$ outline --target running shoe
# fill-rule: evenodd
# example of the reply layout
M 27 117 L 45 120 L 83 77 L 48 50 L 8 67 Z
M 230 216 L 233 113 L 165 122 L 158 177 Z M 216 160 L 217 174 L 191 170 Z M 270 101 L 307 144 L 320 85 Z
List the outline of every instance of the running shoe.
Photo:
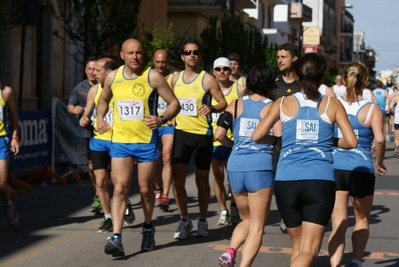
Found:
M 155 207 L 158 207 L 161 201 L 162 197 L 162 191 L 160 190 L 155 190 Z
M 170 200 L 168 196 L 164 195 L 162 195 L 162 197 L 158 205 L 160 210 L 165 211 L 167 211 L 169 208 L 169 204 Z
M 132 226 L 134 223 L 135 219 L 135 215 L 133 210 L 132 207 L 131 203 L 129 199 L 127 199 L 126 209 L 124 218 L 124 222 L 126 226 Z
M 218 263 L 220 267 L 233 267 L 235 263 L 235 251 L 231 248 L 229 248 L 226 252 L 221 255 L 218 260 Z
M 193 226 L 191 220 L 192 219 L 185 220 L 187 219 L 180 219 L 178 223 L 178 227 L 175 233 L 174 234 L 174 238 L 182 240 L 187 238 L 188 233 L 192 230 Z
M 199 237 L 207 237 L 209 235 L 208 230 L 208 225 L 206 220 L 199 220 L 197 224 L 197 229 L 196 236 Z
M 155 228 L 153 227 L 150 229 L 143 229 L 142 231 L 143 237 L 141 245 L 141 250 L 144 251 L 152 251 L 155 247 L 155 242 L 154 238 L 155 232 Z
M 93 199 L 93 200 L 90 211 L 94 213 L 100 213 L 102 212 L 102 208 L 99 198 L 98 200 L 98 196 L 95 196 Z
M 8 223 L 9 226 L 14 226 L 18 223 L 19 219 L 19 216 L 17 212 L 16 211 L 14 204 L 11 202 L 12 203 L 8 206 L 3 206 L 5 210 Z
M 107 233 L 111 231 L 112 231 L 113 226 L 112 221 L 112 219 L 110 218 L 105 218 L 103 222 L 101 224 L 97 231 L 97 233 Z
M 114 257 L 124 256 L 125 255 L 121 239 L 122 239 L 120 236 L 114 235 L 107 238 L 107 242 L 104 249 L 105 254 L 110 255 L 111 255 Z
M 218 222 L 217 220 L 217 225 L 226 225 L 230 224 L 230 215 L 227 209 L 225 209 L 221 211 L 219 217 Z
M 283 220 L 281 218 L 280 225 L 280 231 L 283 233 L 288 233 L 288 231 L 285 224 Z
M 362 267 L 362 266 L 357 264 L 354 262 L 353 262 L 348 266 L 351 267 Z
M 230 220 L 232 224 L 238 224 L 241 220 L 239 211 L 236 205 L 230 205 Z

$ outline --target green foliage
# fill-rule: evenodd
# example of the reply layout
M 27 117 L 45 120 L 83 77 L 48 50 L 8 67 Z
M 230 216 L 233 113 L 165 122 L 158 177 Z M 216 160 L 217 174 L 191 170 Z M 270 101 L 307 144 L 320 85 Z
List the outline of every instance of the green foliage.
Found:
M 173 23 L 171 23 L 162 27 L 161 28 L 157 22 L 156 24 L 153 31 L 151 40 L 147 41 L 146 44 L 146 50 L 148 61 L 147 60 L 147 65 L 153 67 L 152 58 L 156 50 L 161 49 L 163 49 L 167 51 L 168 55 L 172 53 L 173 49 L 174 35 L 173 27 Z
M 220 27 L 218 27 L 218 19 L 214 17 L 210 19 L 209 25 L 200 35 L 200 42 L 202 53 L 202 58 L 204 62 L 204 70 L 211 70 L 213 62 L 217 57 L 226 56 L 231 53 L 236 53 L 240 55 L 240 65 L 241 69 L 244 73 L 249 71 L 255 64 L 261 63 L 265 63 L 267 59 L 267 55 L 266 51 L 268 42 L 266 37 L 262 36 L 258 29 L 250 27 L 248 27 L 240 16 L 233 16 L 229 17 L 225 16 L 220 22 Z
M 56 0 L 54 5 L 51 0 L 45 0 L 45 5 L 56 19 L 66 34 L 67 38 L 64 38 L 62 34 L 58 32 L 54 32 L 55 35 L 70 44 L 74 44 L 78 51 L 73 56 L 78 62 L 85 61 L 91 56 L 109 55 L 119 50 L 120 44 L 132 35 L 137 25 L 137 18 L 142 0 L 120 0 L 116 1 L 112 0 Z
M 335 83 L 335 78 L 339 73 L 337 68 L 327 68 L 325 73 L 325 77 L 324 84 L 330 87 L 334 85 Z
M 279 73 L 279 70 L 277 60 L 277 44 L 271 44 L 270 47 L 265 50 L 266 62 L 267 65 L 273 68 L 276 72 L 277 73 Z
M 24 13 L 23 11 L 24 9 L 23 4 L 25 3 L 20 3 L 20 5 L 18 5 L 11 0 L 2 0 L 0 6 L 0 31 L 9 29 L 17 26 L 22 24 L 24 21 L 23 22 L 24 17 Z

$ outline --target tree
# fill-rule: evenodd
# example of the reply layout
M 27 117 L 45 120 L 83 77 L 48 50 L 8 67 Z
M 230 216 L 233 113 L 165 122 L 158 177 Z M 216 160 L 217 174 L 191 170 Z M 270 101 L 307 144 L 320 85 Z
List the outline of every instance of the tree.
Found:
M 17 26 L 23 24 L 24 14 L 25 13 L 20 10 L 24 10 L 24 8 L 23 3 L 18 2 L 16 3 L 11 0 L 2 0 L 0 6 L 0 31 L 6 30 Z
M 154 52 L 159 49 L 163 49 L 167 51 L 169 55 L 171 53 L 173 49 L 174 35 L 173 26 L 173 22 L 168 25 L 164 24 L 166 25 L 164 27 L 160 27 L 157 22 L 154 28 L 153 32 L 152 33 L 152 40 L 149 42 L 148 47 L 148 54 L 150 59 L 152 59 Z M 152 64 L 152 60 L 150 60 L 151 62 Z
M 76 46 L 78 52 L 73 55 L 75 60 L 79 62 L 85 61 L 91 56 L 112 55 L 117 52 L 121 43 L 128 38 L 132 36 L 137 25 L 137 19 L 141 3 L 141 0 L 120 0 L 116 1 L 112 0 L 45 0 L 45 5 L 49 8 L 51 15 L 53 15 L 66 33 L 67 38 L 63 38 L 61 33 L 55 31 L 54 34 L 68 43 Z
M 266 56 L 267 44 L 268 42 L 266 37 L 261 34 L 257 28 L 252 27 L 248 27 L 240 16 L 233 16 L 229 17 L 225 16 L 220 23 L 220 27 L 218 27 L 218 19 L 214 17 L 210 19 L 209 25 L 200 35 L 200 41 L 202 53 L 202 58 L 204 62 L 204 69 L 207 70 L 211 69 L 213 61 L 218 57 L 222 56 L 226 56 L 231 53 L 236 53 L 240 55 L 240 66 L 243 72 L 247 72 L 256 64 L 261 63 L 265 63 L 267 59 Z
M 330 87 L 334 85 L 335 83 L 335 78 L 339 73 L 337 68 L 327 68 L 325 73 L 325 77 L 324 84 L 325 84 Z

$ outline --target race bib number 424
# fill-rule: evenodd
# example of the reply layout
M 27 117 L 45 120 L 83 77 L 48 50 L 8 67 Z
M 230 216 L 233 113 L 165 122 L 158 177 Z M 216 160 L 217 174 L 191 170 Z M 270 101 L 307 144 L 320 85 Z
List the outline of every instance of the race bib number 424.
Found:
M 144 116 L 144 108 L 143 101 L 139 100 L 118 100 L 117 102 L 118 114 L 120 119 L 123 120 L 143 120 Z

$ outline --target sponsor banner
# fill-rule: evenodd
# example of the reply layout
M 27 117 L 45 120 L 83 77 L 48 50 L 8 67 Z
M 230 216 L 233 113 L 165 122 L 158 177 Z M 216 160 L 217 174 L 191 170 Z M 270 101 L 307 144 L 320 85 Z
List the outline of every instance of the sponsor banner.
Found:
M 53 151 L 52 170 L 61 175 L 65 176 L 73 172 L 87 172 L 87 158 L 86 154 L 85 141 L 80 131 L 79 120 L 78 115 L 72 115 L 67 112 L 67 106 L 58 99 L 53 97 L 52 102 L 53 139 Z
M 9 167 L 10 171 L 36 166 L 45 165 L 49 165 L 51 162 L 52 140 L 51 110 L 30 110 L 28 111 L 19 111 L 18 114 L 19 118 L 18 131 L 20 150 L 17 155 L 10 154 L 10 160 Z
M 321 49 L 316 45 L 303 45 L 303 51 L 305 54 L 308 53 L 317 53 L 319 56 L 321 53 Z

